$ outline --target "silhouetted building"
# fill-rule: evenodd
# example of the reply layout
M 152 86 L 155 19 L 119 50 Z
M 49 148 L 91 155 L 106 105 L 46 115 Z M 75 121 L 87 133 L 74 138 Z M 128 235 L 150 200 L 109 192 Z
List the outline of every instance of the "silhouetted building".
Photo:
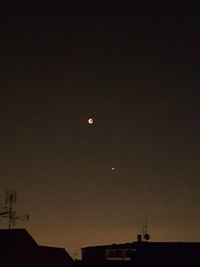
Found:
M 26 230 L 22 229 L 10 229 L 6 230 L 0 230 L 0 267 L 33 267 L 71 267 L 74 263 L 72 259 L 69 255 L 64 249 L 51 247 L 39 246 L 36 242 Z
M 74 262 L 70 256 L 66 251 L 65 249 L 61 248 L 50 247 L 44 246 L 39 246 L 40 256 L 41 261 L 43 259 L 42 264 L 43 262 L 42 266 L 55 267 L 53 266 L 60 267 L 69 267 L 73 266 Z
M 200 266 L 200 243 L 174 242 L 148 242 L 138 241 L 138 242 L 119 244 L 115 244 L 102 246 L 98 246 L 82 248 L 82 262 L 83 266 L 92 267 L 98 266 L 99 267 L 106 267 L 115 266 L 119 267 L 130 266 L 144 266 L 161 267 L 174 266 L 178 267 L 187 266 Z

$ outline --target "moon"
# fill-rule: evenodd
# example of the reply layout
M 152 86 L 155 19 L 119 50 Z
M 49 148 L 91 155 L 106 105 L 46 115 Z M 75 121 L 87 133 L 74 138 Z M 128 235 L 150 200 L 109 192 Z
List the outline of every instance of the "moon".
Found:
M 91 124 L 89 125 L 94 124 L 94 119 L 93 118 L 89 118 L 88 120 L 88 124 Z

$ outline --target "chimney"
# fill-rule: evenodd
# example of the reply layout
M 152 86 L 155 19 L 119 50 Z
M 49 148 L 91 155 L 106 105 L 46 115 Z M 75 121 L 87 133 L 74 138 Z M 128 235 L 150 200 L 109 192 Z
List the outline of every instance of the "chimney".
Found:
M 142 240 L 142 236 L 143 235 L 139 234 L 137 236 L 137 242 L 141 242 Z

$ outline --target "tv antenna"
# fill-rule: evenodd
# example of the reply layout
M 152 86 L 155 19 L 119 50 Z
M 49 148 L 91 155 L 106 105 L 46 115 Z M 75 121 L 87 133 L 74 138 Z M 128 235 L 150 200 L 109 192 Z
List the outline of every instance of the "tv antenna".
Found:
M 148 241 L 150 239 L 150 235 L 148 233 L 148 216 L 145 216 L 145 220 L 143 230 L 143 236 L 146 241 Z
M 14 210 L 13 206 L 16 204 L 17 200 L 17 195 L 16 191 L 6 191 L 5 205 L 6 205 L 2 211 L 1 213 L 0 211 L 0 216 L 4 218 L 8 218 L 8 228 L 11 229 L 16 225 L 16 220 L 27 221 L 29 220 L 29 215 L 21 215 L 17 216 L 16 214 L 16 210 Z

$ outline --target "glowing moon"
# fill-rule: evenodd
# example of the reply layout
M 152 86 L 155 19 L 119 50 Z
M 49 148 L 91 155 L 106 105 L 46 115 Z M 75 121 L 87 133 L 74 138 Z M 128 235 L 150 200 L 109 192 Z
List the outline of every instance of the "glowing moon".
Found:
M 88 120 L 88 124 L 93 124 L 94 123 L 94 119 L 93 118 L 89 118 Z

